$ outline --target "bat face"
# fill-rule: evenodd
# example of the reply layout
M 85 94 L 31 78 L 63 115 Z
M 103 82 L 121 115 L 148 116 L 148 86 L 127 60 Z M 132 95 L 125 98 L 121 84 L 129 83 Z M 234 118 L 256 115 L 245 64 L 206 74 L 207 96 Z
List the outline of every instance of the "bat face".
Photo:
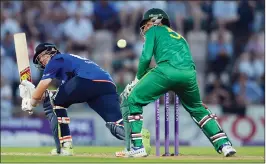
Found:
M 25 33 L 18 33 L 14 34 L 14 39 L 16 54 L 18 69 L 20 77 L 20 81 L 25 80 L 32 81 L 31 76 L 30 66 L 29 61 L 28 51 L 27 46 L 26 37 Z

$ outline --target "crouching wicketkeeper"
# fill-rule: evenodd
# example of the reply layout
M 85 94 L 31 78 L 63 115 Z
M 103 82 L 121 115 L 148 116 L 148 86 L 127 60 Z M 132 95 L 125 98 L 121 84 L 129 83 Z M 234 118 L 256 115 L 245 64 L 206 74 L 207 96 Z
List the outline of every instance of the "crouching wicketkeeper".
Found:
M 162 9 L 149 9 L 144 15 L 143 19 L 140 24 L 141 33 L 144 37 L 145 41 L 143 48 L 142 54 L 139 60 L 138 72 L 134 81 L 127 85 L 121 96 L 123 100 L 121 104 L 121 109 L 124 121 L 127 142 L 126 151 L 116 152 L 116 156 L 121 157 L 144 157 L 148 155 L 143 146 L 143 141 L 140 135 L 144 118 L 142 115 L 144 106 L 156 100 L 162 95 L 170 91 L 174 91 L 179 97 L 179 99 L 185 109 L 190 115 L 195 123 L 196 123 L 212 144 L 218 153 L 223 153 L 225 157 L 234 155 L 236 151 L 233 147 L 228 137 L 216 120 L 216 116 L 210 110 L 206 109 L 202 103 L 197 82 L 195 65 L 187 41 L 181 35 L 170 28 L 170 24 L 168 16 Z M 149 65 L 153 55 L 157 65 L 153 70 L 149 70 Z M 131 139 L 133 143 L 133 147 L 129 147 Z

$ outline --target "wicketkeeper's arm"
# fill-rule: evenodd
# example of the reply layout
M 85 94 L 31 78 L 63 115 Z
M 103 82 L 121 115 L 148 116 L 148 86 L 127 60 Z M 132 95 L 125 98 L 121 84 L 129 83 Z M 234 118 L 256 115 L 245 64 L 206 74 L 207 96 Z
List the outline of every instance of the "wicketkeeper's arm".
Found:
M 139 62 L 137 75 L 137 79 L 141 79 L 147 72 L 147 69 L 149 69 L 149 67 L 153 54 L 154 45 L 155 39 L 155 33 L 153 28 L 152 27 L 146 32 L 145 37 L 145 41 L 141 56 Z

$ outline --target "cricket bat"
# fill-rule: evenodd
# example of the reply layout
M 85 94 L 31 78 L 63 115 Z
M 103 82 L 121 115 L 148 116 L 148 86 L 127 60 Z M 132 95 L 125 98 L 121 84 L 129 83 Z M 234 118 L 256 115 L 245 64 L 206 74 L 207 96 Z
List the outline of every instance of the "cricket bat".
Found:
M 16 55 L 18 68 L 20 79 L 20 81 L 24 80 L 28 80 L 28 81 L 32 82 L 30 66 L 29 61 L 29 57 L 28 53 L 26 37 L 25 33 L 17 33 L 15 34 L 14 35 L 14 39 Z

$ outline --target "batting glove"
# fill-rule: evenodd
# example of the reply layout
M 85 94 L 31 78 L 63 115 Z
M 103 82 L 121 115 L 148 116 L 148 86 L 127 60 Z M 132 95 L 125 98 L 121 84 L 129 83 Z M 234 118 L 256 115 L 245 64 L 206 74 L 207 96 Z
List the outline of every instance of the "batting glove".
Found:
M 21 106 L 23 111 L 25 111 L 29 113 L 30 115 L 33 114 L 33 110 L 31 110 L 35 107 L 33 106 L 32 106 L 31 102 L 31 98 L 23 98 L 22 101 L 22 105 Z
M 24 98 L 31 98 L 32 95 L 35 89 L 35 85 L 30 82 L 26 80 L 23 80 L 19 86 L 20 93 L 20 97 L 23 99 Z

